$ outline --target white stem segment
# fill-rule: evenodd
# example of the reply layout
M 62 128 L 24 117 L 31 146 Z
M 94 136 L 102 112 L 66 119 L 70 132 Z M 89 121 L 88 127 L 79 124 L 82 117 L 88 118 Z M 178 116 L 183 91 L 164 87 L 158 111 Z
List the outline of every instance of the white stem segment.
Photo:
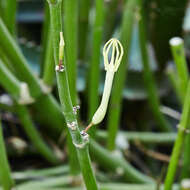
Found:
M 112 84 L 114 76 L 114 71 L 112 72 L 108 71 L 107 70 L 106 75 L 104 90 L 103 95 L 100 106 L 99 107 L 95 113 L 92 119 L 92 124 L 94 125 L 99 123 L 104 119 L 106 112 L 109 100 L 109 99 L 111 92 Z

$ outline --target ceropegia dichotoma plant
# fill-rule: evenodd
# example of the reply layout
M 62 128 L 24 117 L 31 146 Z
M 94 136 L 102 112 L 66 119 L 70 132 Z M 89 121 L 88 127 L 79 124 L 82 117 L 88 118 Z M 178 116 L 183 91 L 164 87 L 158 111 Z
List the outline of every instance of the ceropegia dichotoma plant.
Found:
M 123 54 L 123 48 L 118 39 L 112 38 L 106 43 L 103 49 L 104 63 L 105 68 L 106 72 L 105 84 L 102 99 L 100 105 L 92 118 L 91 122 L 85 130 L 85 132 L 93 125 L 95 125 L 99 123 L 104 119 L 108 105 L 110 95 L 113 81 L 114 75 L 116 71 L 117 71 L 121 61 Z M 110 58 L 109 60 L 109 55 L 111 55 Z

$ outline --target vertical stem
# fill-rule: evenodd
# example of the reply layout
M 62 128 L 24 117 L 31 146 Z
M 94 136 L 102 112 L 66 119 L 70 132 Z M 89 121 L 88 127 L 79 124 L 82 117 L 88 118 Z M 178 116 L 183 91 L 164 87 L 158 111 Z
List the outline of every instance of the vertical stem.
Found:
M 108 130 L 108 137 L 107 146 L 109 150 L 114 150 L 115 148 L 115 141 L 117 133 L 120 120 L 120 114 L 122 106 L 121 105 L 122 97 L 122 93 L 127 73 L 126 67 L 127 67 L 126 63 L 128 63 L 128 59 L 130 48 L 132 32 L 134 17 L 136 13 L 136 9 L 138 5 L 138 0 L 128 0 L 125 5 L 124 9 L 124 13 L 122 21 L 121 32 L 121 40 L 120 40 L 123 46 L 124 51 L 124 55 L 122 59 L 121 64 L 116 74 L 114 81 L 112 93 L 110 102 L 110 106 L 108 116 L 108 126 L 107 124 Z
M 70 64 L 67 68 L 68 80 L 72 103 L 74 105 L 76 105 L 78 101 L 77 98 L 77 91 L 76 87 L 77 75 L 77 42 L 78 24 L 77 26 L 78 20 L 78 1 L 74 0 L 63 0 L 64 9 L 64 32 L 66 47 L 65 45 L 66 53 L 66 58 L 67 62 L 65 62 Z M 76 174 L 79 172 L 77 156 L 75 155 L 77 154 L 75 149 L 73 146 L 71 137 L 67 137 L 67 143 L 70 155 L 69 153 L 69 160 L 71 172 L 72 174 Z
M 15 32 L 16 26 L 16 13 L 17 1 L 15 0 L 6 0 L 5 2 L 4 13 L 3 11 L 4 16 L 3 14 L 4 21 L 7 27 L 11 34 L 15 34 L 16 30 Z
M 170 40 L 170 44 L 172 52 L 176 66 L 177 70 L 177 76 L 174 77 L 178 79 L 178 81 L 177 79 L 179 90 L 180 91 L 177 91 L 179 95 L 179 97 L 182 103 L 184 103 L 185 96 L 187 91 L 188 80 L 189 76 L 188 71 L 184 49 L 185 51 L 184 44 L 184 43 L 182 39 L 178 37 L 175 37 Z M 181 175 L 182 179 L 185 178 L 189 178 L 190 176 L 190 158 L 189 160 L 190 152 L 190 134 L 187 134 L 185 141 L 184 156 L 183 160 L 182 173 Z
M 79 3 L 79 33 L 78 44 L 79 54 L 79 58 L 84 61 L 85 58 L 86 46 L 88 34 L 87 31 L 88 33 L 88 18 L 89 14 L 90 6 L 91 1 L 89 0 L 80 0 Z
M 175 37 L 170 40 L 170 45 L 173 57 L 174 57 L 175 64 L 177 69 L 177 77 L 179 81 L 180 95 L 179 99 L 180 98 L 182 102 L 182 104 L 185 98 L 188 83 L 189 73 L 188 75 L 188 70 L 185 56 L 184 47 L 184 43 L 182 39 L 178 37 Z
M 68 79 L 71 96 L 71 98 L 73 105 L 76 105 L 78 101 L 77 100 L 77 93 L 76 86 L 77 76 L 76 72 L 77 68 L 77 49 L 78 45 L 77 40 L 78 24 L 78 1 L 76 0 L 65 0 L 63 1 L 64 5 L 64 32 L 66 47 L 65 45 L 66 53 L 66 59 L 68 64 L 69 62 L 69 66 L 67 67 L 68 71 L 67 70 L 68 75 Z
M 104 15 L 104 1 L 100 0 L 96 0 L 96 12 L 95 21 L 93 27 L 93 37 L 92 54 L 92 58 L 90 62 L 89 74 L 88 91 L 89 92 L 88 97 L 88 118 L 90 118 L 91 119 L 96 110 L 98 106 L 99 100 L 99 91 L 100 71 L 100 60 L 102 36 L 103 31 Z M 94 136 L 95 131 L 95 127 L 94 127 L 89 130 L 91 136 Z
M 77 149 L 78 157 L 83 176 L 84 181 L 87 189 L 90 190 L 98 190 L 94 174 L 93 173 L 88 151 L 88 140 L 84 136 L 80 134 L 80 130 L 79 130 L 77 121 L 76 116 L 73 111 L 73 107 L 70 93 L 69 89 L 67 71 L 67 66 L 64 61 L 62 56 L 60 56 L 59 52 L 60 32 L 62 32 L 62 27 L 61 22 L 62 24 L 61 10 L 62 0 L 49 0 L 50 11 L 53 36 L 54 57 L 56 68 L 58 67 L 58 69 L 56 73 L 58 88 L 62 109 L 69 131 L 72 138 L 73 143 Z M 63 46 L 63 38 L 61 47 Z M 64 70 L 61 69 L 63 68 Z
M 106 17 L 105 20 L 106 20 L 104 30 L 105 28 L 105 33 L 106 41 L 110 38 L 111 38 L 114 28 L 115 21 L 116 19 L 116 12 L 119 2 L 118 4 L 118 0 L 111 0 L 107 2 L 109 4 L 106 6 L 105 17 Z
M 53 49 L 52 33 L 51 32 L 50 25 L 51 27 L 50 22 L 49 7 L 47 2 L 45 2 L 45 19 L 43 35 L 43 60 L 42 58 L 43 64 L 43 70 L 42 77 L 44 84 L 46 84 L 50 89 L 52 88 L 55 76 L 54 67 Z
M 189 130 L 188 124 L 189 124 L 190 105 L 190 98 L 189 100 L 190 92 L 190 83 L 189 81 L 187 91 L 184 103 L 183 108 L 182 114 L 180 122 L 178 126 L 178 134 L 173 148 L 171 157 L 167 173 L 165 181 L 164 190 L 172 190 L 172 185 L 175 179 L 176 172 L 180 156 L 185 137 L 185 133 L 187 132 L 187 128 Z
M 14 182 L 12 178 L 11 177 L 11 173 L 9 165 L 8 160 L 6 153 L 4 141 L 3 136 L 1 122 L 0 123 L 0 148 L 1 152 L 0 161 L 0 181 L 2 185 L 4 190 L 11 190 L 14 185 Z
M 156 120 L 159 124 L 160 129 L 163 131 L 171 131 L 170 126 L 169 124 L 160 111 L 160 103 L 158 95 L 159 93 L 157 92 L 155 80 L 151 71 L 150 66 L 147 48 L 147 44 L 145 28 L 143 10 L 143 5 L 141 8 L 141 18 L 139 22 L 139 37 L 141 54 L 143 65 L 143 71 L 144 83 L 146 87 L 148 95 L 148 100 L 151 107 Z M 143 4 L 142 2 L 141 4 Z

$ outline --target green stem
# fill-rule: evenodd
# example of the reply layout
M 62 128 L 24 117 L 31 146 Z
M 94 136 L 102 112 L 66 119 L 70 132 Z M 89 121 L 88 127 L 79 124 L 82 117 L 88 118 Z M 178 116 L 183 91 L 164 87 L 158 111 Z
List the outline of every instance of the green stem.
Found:
M 177 138 L 175 142 L 171 157 L 167 173 L 166 177 L 165 182 L 164 190 L 170 190 L 172 189 L 172 185 L 174 181 L 175 176 L 181 152 L 185 137 L 185 134 L 188 127 L 189 122 L 190 106 L 190 98 L 189 100 L 190 92 L 190 82 L 189 82 L 187 91 L 184 103 L 183 108 L 182 114 L 180 122 L 178 126 L 178 133 Z
M 42 140 L 42 139 L 37 131 L 34 126 L 30 118 L 26 108 L 22 105 L 17 105 L 15 109 L 19 116 L 25 130 L 30 139 L 37 149 L 47 160 L 54 164 L 58 162 L 59 161 L 55 158 L 53 153 Z M 20 96 L 21 88 L 20 81 L 18 81 L 12 73 L 3 65 L 1 61 L 0 62 L 0 72 L 1 70 L 0 77 L 0 84 L 15 98 L 17 102 L 19 102 L 21 97 Z
M 99 103 L 99 91 L 100 71 L 100 65 L 101 45 L 103 34 L 104 13 L 104 1 L 100 0 L 96 0 L 96 12 L 95 21 L 93 25 L 93 35 L 92 54 L 92 58 L 90 62 L 88 86 L 88 118 L 91 119 L 97 108 Z M 92 137 L 95 135 L 95 127 L 92 127 L 89 132 Z
M 176 92 L 177 96 L 181 102 L 183 102 L 181 94 L 181 87 L 179 86 L 179 82 L 177 74 L 175 68 L 174 69 L 173 65 L 169 65 L 167 69 L 167 74 L 170 81 L 173 87 L 175 92 Z
M 11 190 L 14 185 L 14 182 L 11 176 L 10 168 L 9 166 L 8 159 L 6 153 L 4 141 L 3 136 L 1 122 L 0 123 L 0 148 L 1 152 L 0 161 L 0 181 L 2 185 L 4 190 Z
M 21 105 L 17 105 L 16 110 L 16 112 L 18 115 L 22 125 L 27 135 L 31 141 L 34 145 L 35 147 L 44 158 L 48 161 L 53 164 L 55 164 L 59 163 L 59 161 L 56 157 L 54 153 L 55 152 L 52 152 L 50 148 L 46 145 L 42 139 L 41 135 L 39 133 L 34 126 L 26 107 Z
M 124 86 L 127 73 L 126 70 L 130 48 L 132 32 L 133 24 L 135 15 L 135 11 L 133 11 L 137 8 L 138 4 L 138 0 L 128 0 L 126 3 L 124 10 L 124 13 L 122 21 L 121 32 L 121 42 L 123 46 L 124 51 L 124 55 L 122 59 L 122 61 L 118 70 L 115 76 L 112 93 L 110 103 L 110 107 L 108 115 L 108 122 L 107 126 L 108 130 L 108 137 L 107 146 L 109 150 L 114 150 L 115 148 L 115 141 L 117 133 L 120 120 L 120 114 L 122 106 L 121 105 L 122 97 L 122 93 Z
M 111 0 L 107 2 L 108 5 L 106 7 L 106 16 L 104 17 L 106 17 L 105 21 L 106 19 L 105 27 L 106 41 L 110 38 L 111 38 L 112 35 L 114 30 L 114 26 L 116 19 L 116 12 L 118 7 L 118 3 L 119 4 L 117 0 Z
M 90 2 L 92 1 L 88 0 L 80 0 L 79 5 L 80 3 L 79 14 L 79 33 L 78 44 L 79 54 L 79 58 L 84 61 L 85 58 L 86 46 L 88 34 L 87 31 L 88 33 L 88 19 L 90 7 Z
M 1 47 L 4 51 L 12 63 L 17 75 L 20 80 L 24 81 L 29 85 L 31 94 L 34 97 L 36 97 L 40 95 L 42 91 L 41 92 L 41 88 L 40 83 L 38 79 L 35 75 L 36 74 L 32 73 L 26 61 L 26 60 L 22 54 L 21 51 L 16 43 L 16 42 L 7 29 L 3 22 L 1 18 L 0 19 L 0 35 Z
M 66 49 L 66 63 L 70 63 L 67 67 L 68 81 L 72 104 L 75 105 L 78 103 L 77 96 L 77 92 L 76 85 L 77 77 L 76 73 L 77 69 L 77 40 L 78 24 L 77 26 L 78 20 L 78 1 L 74 0 L 63 0 L 64 14 L 64 34 L 66 46 L 65 51 Z M 69 162 L 72 175 L 73 174 L 78 174 L 79 170 L 77 156 L 76 150 L 72 143 L 72 139 L 68 134 L 67 139 L 67 143 L 69 155 Z
M 0 82 L 5 89 L 15 98 L 17 99 L 18 98 L 19 100 L 20 96 L 20 83 L 14 76 L 6 67 L 2 62 L 0 59 Z
M 188 71 L 184 49 L 185 51 L 184 44 L 184 43 L 182 39 L 178 37 L 177 37 L 170 39 L 170 45 L 175 63 L 177 70 L 177 76 L 174 77 L 178 79 L 177 80 L 179 89 L 179 97 L 182 103 L 184 103 L 185 96 L 187 91 L 188 80 L 189 76 Z M 189 160 L 190 152 L 190 145 L 189 147 L 190 139 L 190 134 L 187 134 L 186 138 L 185 139 L 185 143 L 184 154 L 182 170 L 181 174 L 181 178 L 189 178 L 190 176 L 190 158 Z
M 43 72 L 42 77 L 44 84 L 45 84 L 51 89 L 53 85 L 55 76 L 54 67 L 53 49 L 52 35 L 50 27 L 51 26 L 49 20 L 50 22 L 49 7 L 47 2 L 45 2 L 45 19 L 44 30 L 43 35 L 44 33 L 43 40 Z
M 93 140 L 91 138 L 90 145 L 90 152 L 94 157 L 99 164 L 103 167 L 110 170 L 115 173 L 117 173 L 121 168 L 122 172 L 122 176 L 125 180 L 129 182 L 142 183 L 154 183 L 153 179 L 149 177 L 148 177 L 141 173 L 132 166 L 125 160 L 120 156 L 112 154 L 110 154 L 110 152 L 102 147 L 97 143 Z
M 122 131 L 118 132 L 121 133 L 126 140 L 127 141 L 132 142 L 139 141 L 143 143 L 152 144 L 171 144 L 175 141 L 177 134 L 175 132 L 171 133 L 172 132 L 167 133 L 163 133 L 147 132 L 134 132 L 126 131 L 128 132 Z M 108 134 L 107 132 L 102 130 L 98 130 L 96 134 L 96 138 L 99 140 L 106 140 L 108 138 Z
M 76 84 L 77 78 L 76 72 L 77 72 L 77 44 L 78 20 L 78 1 L 74 0 L 65 0 L 63 1 L 64 5 L 64 34 L 66 46 L 65 45 L 66 53 L 66 59 L 68 64 L 67 68 L 69 87 L 71 95 L 71 99 L 74 106 L 75 105 L 78 103 L 77 96 Z
M 185 56 L 184 47 L 184 43 L 182 39 L 178 37 L 177 37 L 170 39 L 170 45 L 173 57 L 174 57 L 175 64 L 177 69 L 177 77 L 179 81 L 180 95 L 181 101 L 183 102 L 185 98 L 188 83 L 189 73 L 188 75 L 188 70 Z
M 169 124 L 160 111 L 160 103 L 158 95 L 159 94 L 156 88 L 156 83 L 150 68 L 149 58 L 147 48 L 147 44 L 145 28 L 143 11 L 141 7 L 141 11 L 140 12 L 141 18 L 139 22 L 139 38 L 140 44 L 141 54 L 143 65 L 144 70 L 143 71 L 144 83 L 146 87 L 148 95 L 148 99 L 150 106 L 151 107 L 156 120 L 159 124 L 160 131 L 161 130 L 166 132 L 171 130 L 170 126 Z
M 64 57 L 58 57 L 60 56 L 59 51 L 60 36 L 60 32 L 62 32 L 62 27 L 61 22 L 62 24 L 61 10 L 62 0 L 57 0 L 56 3 L 51 3 L 51 1 L 49 1 L 51 19 L 53 36 L 54 54 L 55 65 L 59 68 L 59 66 L 64 67 L 64 69 L 62 73 L 59 69 L 56 73 L 58 88 L 60 100 L 61 101 L 62 111 L 64 115 L 73 143 L 77 149 L 78 157 L 85 184 L 87 189 L 90 190 L 98 190 L 95 178 L 93 173 L 88 151 L 88 141 L 85 140 L 84 136 L 80 134 L 80 130 L 79 130 L 77 121 L 76 116 L 73 111 L 73 107 L 69 89 L 67 73 L 67 67 L 65 63 L 62 59 Z
M 15 31 L 16 25 L 16 15 L 17 1 L 15 0 L 6 0 L 5 2 L 3 14 L 4 21 L 7 27 L 11 34 L 15 34 L 17 32 Z

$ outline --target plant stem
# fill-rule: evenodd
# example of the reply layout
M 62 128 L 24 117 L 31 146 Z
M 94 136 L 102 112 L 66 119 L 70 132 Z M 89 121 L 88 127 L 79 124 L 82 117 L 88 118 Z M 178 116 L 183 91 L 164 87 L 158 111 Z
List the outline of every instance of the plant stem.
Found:
M 177 70 L 177 76 L 174 77 L 178 79 L 178 81 L 177 79 L 179 90 L 179 97 L 182 103 L 184 103 L 185 96 L 187 91 L 188 79 L 189 77 L 187 65 L 185 56 L 184 47 L 184 43 L 182 39 L 178 37 L 177 37 L 170 39 L 170 45 L 175 63 Z M 190 152 L 190 145 L 189 147 L 190 139 L 190 134 L 187 134 L 186 138 L 185 136 L 185 143 L 184 154 L 182 170 L 181 174 L 181 178 L 189 178 L 190 176 L 190 158 L 189 160 Z
M 79 54 L 79 58 L 84 61 L 85 58 L 86 46 L 88 34 L 87 31 L 88 33 L 88 18 L 89 14 L 90 6 L 91 1 L 89 0 L 80 0 L 79 3 L 79 33 L 78 44 Z
M 156 85 L 152 72 L 151 72 L 149 60 L 147 48 L 147 44 L 145 28 L 143 11 L 143 7 L 141 5 L 141 10 L 140 12 L 141 18 L 139 21 L 139 37 L 141 54 L 143 65 L 143 71 L 144 83 L 146 87 L 148 95 L 148 99 L 150 106 L 151 107 L 156 120 L 159 124 L 160 131 L 161 130 L 165 132 L 171 131 L 171 128 L 169 124 L 160 111 L 160 103 L 158 95 L 159 93 L 157 92 Z
M 179 81 L 180 95 L 179 99 L 180 98 L 182 102 L 184 101 L 187 89 L 188 81 L 189 76 L 188 71 L 185 55 L 184 48 L 184 43 L 182 39 L 178 37 L 177 37 L 170 39 L 170 45 L 173 57 L 174 57 L 175 64 L 177 69 L 177 77 Z
M 121 133 L 126 139 L 126 141 L 132 142 L 139 141 L 143 143 L 152 144 L 171 144 L 175 141 L 177 134 L 175 132 L 171 133 L 172 132 L 167 133 L 163 133 L 147 132 L 134 132 L 126 131 L 128 132 L 122 131 L 118 132 Z M 99 140 L 106 140 L 108 138 L 108 134 L 107 132 L 102 130 L 98 130 L 96 134 L 96 138 Z
M 17 1 L 15 0 L 6 0 L 5 3 L 3 13 L 3 18 L 6 25 L 11 34 L 15 34 L 17 32 L 15 31 L 16 25 L 16 15 Z
M 181 94 L 181 87 L 179 86 L 179 82 L 177 74 L 175 69 L 172 64 L 171 66 L 169 65 L 167 69 L 167 74 L 170 81 L 173 87 L 175 92 L 176 92 L 177 96 L 181 102 L 183 102 Z
M 32 121 L 26 107 L 22 105 L 17 105 L 16 110 L 16 111 L 18 115 L 22 125 L 27 135 L 31 141 L 34 145 L 35 147 L 44 158 L 48 161 L 53 164 L 55 164 L 59 163 L 59 161 L 56 157 L 53 151 L 46 145 L 42 139 L 41 135 L 39 133 L 36 129 L 32 122 Z
M 7 56 L 11 61 L 13 64 L 14 62 L 14 68 L 19 79 L 24 81 L 28 84 L 30 88 L 30 92 L 33 97 L 36 97 L 40 95 L 42 91 L 41 90 L 40 82 L 39 81 L 35 75 L 31 71 L 28 65 L 27 64 L 26 60 L 22 54 L 16 42 L 7 29 L 3 22 L 1 18 L 0 19 L 0 34 L 1 48 L 6 52 Z
M 154 183 L 153 179 L 149 177 L 148 177 L 141 173 L 132 166 L 120 156 L 114 155 L 115 154 L 110 154 L 110 152 L 102 147 L 92 139 L 91 138 L 90 145 L 90 150 L 91 156 L 92 154 L 98 163 L 103 167 L 110 170 L 115 173 L 117 173 L 120 168 L 122 171 L 122 176 L 125 180 L 129 182 L 142 183 Z
M 0 82 L 7 91 L 15 98 L 20 98 L 20 83 L 11 73 L 2 62 L 0 59 Z
M 189 81 L 187 91 L 184 103 L 183 108 L 182 114 L 180 122 L 178 126 L 178 133 L 177 138 L 175 142 L 174 147 L 172 151 L 171 159 L 169 165 L 166 177 L 165 182 L 164 190 L 170 190 L 172 189 L 172 185 L 174 181 L 174 179 L 176 172 L 180 156 L 185 137 L 185 132 L 186 134 L 189 122 L 190 106 L 190 98 L 189 100 L 190 92 L 190 83 Z
M 77 80 L 77 45 L 78 22 L 78 1 L 74 0 L 63 0 L 64 14 L 64 32 L 66 47 L 65 46 L 66 54 L 66 61 L 69 65 L 67 66 L 68 82 L 71 97 L 72 105 L 76 105 L 78 103 L 77 96 L 76 82 Z M 78 164 L 77 155 L 75 147 L 73 146 L 72 139 L 68 133 L 67 139 L 67 143 L 69 155 L 69 161 L 71 172 L 71 173 L 75 175 L 79 173 L 79 169 Z
M 77 78 L 77 73 L 76 75 L 77 69 L 77 49 L 78 45 L 77 41 L 78 23 L 78 1 L 74 0 L 65 0 L 63 1 L 64 5 L 64 34 L 66 46 L 65 45 L 66 53 L 66 59 L 68 64 L 67 69 L 69 86 L 71 97 L 71 98 L 73 105 L 76 105 L 78 103 L 77 96 L 76 84 Z
M 101 45 L 103 34 L 104 13 L 104 1 L 100 0 L 96 0 L 96 12 L 95 21 L 93 25 L 93 35 L 92 54 L 92 58 L 90 62 L 89 72 L 88 87 L 88 118 L 91 119 L 96 110 L 98 106 L 99 100 L 99 91 L 100 71 L 100 65 Z M 89 134 L 93 137 L 95 134 L 95 127 L 93 127 L 89 130 Z
M 51 20 L 53 36 L 54 54 L 55 65 L 59 67 L 60 66 L 64 67 L 64 71 L 62 72 L 58 70 L 56 73 L 58 87 L 59 95 L 61 103 L 63 113 L 73 142 L 77 150 L 78 156 L 79 161 L 85 184 L 87 189 L 90 190 L 98 190 L 96 182 L 92 169 L 91 162 L 89 156 L 88 147 L 88 143 L 80 133 L 80 132 L 76 118 L 76 116 L 73 111 L 73 107 L 69 89 L 67 74 L 67 67 L 63 60 L 63 57 L 60 57 L 59 50 L 60 37 L 60 32 L 62 32 L 62 27 L 61 22 L 62 24 L 61 10 L 62 0 L 59 0 L 55 2 L 57 3 L 51 3 L 51 1 L 49 1 Z M 60 48 L 62 47 L 61 45 Z
M 49 161 L 54 164 L 57 163 L 58 163 L 58 161 L 51 150 L 49 148 L 43 141 L 35 127 L 32 122 L 25 106 L 21 105 L 17 105 L 15 108 L 15 109 L 18 114 L 23 125 L 25 131 L 29 137 L 32 142 L 40 153 Z M 1 72 L 0 77 L 0 84 L 16 99 L 17 103 L 19 102 L 21 97 L 20 96 L 21 89 L 20 81 L 18 81 L 10 71 L 0 62 L 0 68 Z
M 115 148 L 115 141 L 118 129 L 120 118 L 120 114 L 122 106 L 121 105 L 122 97 L 122 93 L 124 86 L 125 81 L 127 72 L 126 71 L 126 70 L 128 59 L 131 41 L 133 23 L 135 14 L 136 14 L 134 10 L 137 8 L 138 4 L 138 0 L 128 0 L 125 5 L 123 19 L 122 18 L 121 35 L 121 40 L 120 40 L 123 46 L 124 51 L 124 55 L 122 59 L 121 64 L 116 74 L 114 81 L 112 93 L 110 102 L 110 106 L 108 116 L 108 122 L 107 126 L 108 130 L 108 137 L 107 146 L 109 150 L 114 150 Z
M 0 161 L 0 181 L 2 185 L 4 190 L 11 190 L 14 185 L 14 182 L 11 176 L 11 173 L 9 165 L 8 160 L 6 153 L 5 146 L 4 142 L 2 129 L 1 122 L 0 123 L 0 148 L 1 152 Z
M 45 19 L 43 35 L 43 70 L 42 77 L 44 84 L 45 84 L 51 89 L 53 85 L 55 76 L 54 67 L 53 49 L 52 35 L 50 27 L 51 26 L 50 23 L 49 6 L 47 2 L 45 0 Z
M 111 0 L 107 2 L 108 5 L 106 7 L 106 12 L 105 10 L 106 14 L 105 15 L 106 19 L 105 19 L 106 21 L 104 29 L 105 29 L 105 33 L 106 41 L 110 38 L 111 38 L 112 34 L 114 30 L 114 26 L 116 19 L 116 12 L 118 7 L 118 3 L 119 4 L 117 0 Z

